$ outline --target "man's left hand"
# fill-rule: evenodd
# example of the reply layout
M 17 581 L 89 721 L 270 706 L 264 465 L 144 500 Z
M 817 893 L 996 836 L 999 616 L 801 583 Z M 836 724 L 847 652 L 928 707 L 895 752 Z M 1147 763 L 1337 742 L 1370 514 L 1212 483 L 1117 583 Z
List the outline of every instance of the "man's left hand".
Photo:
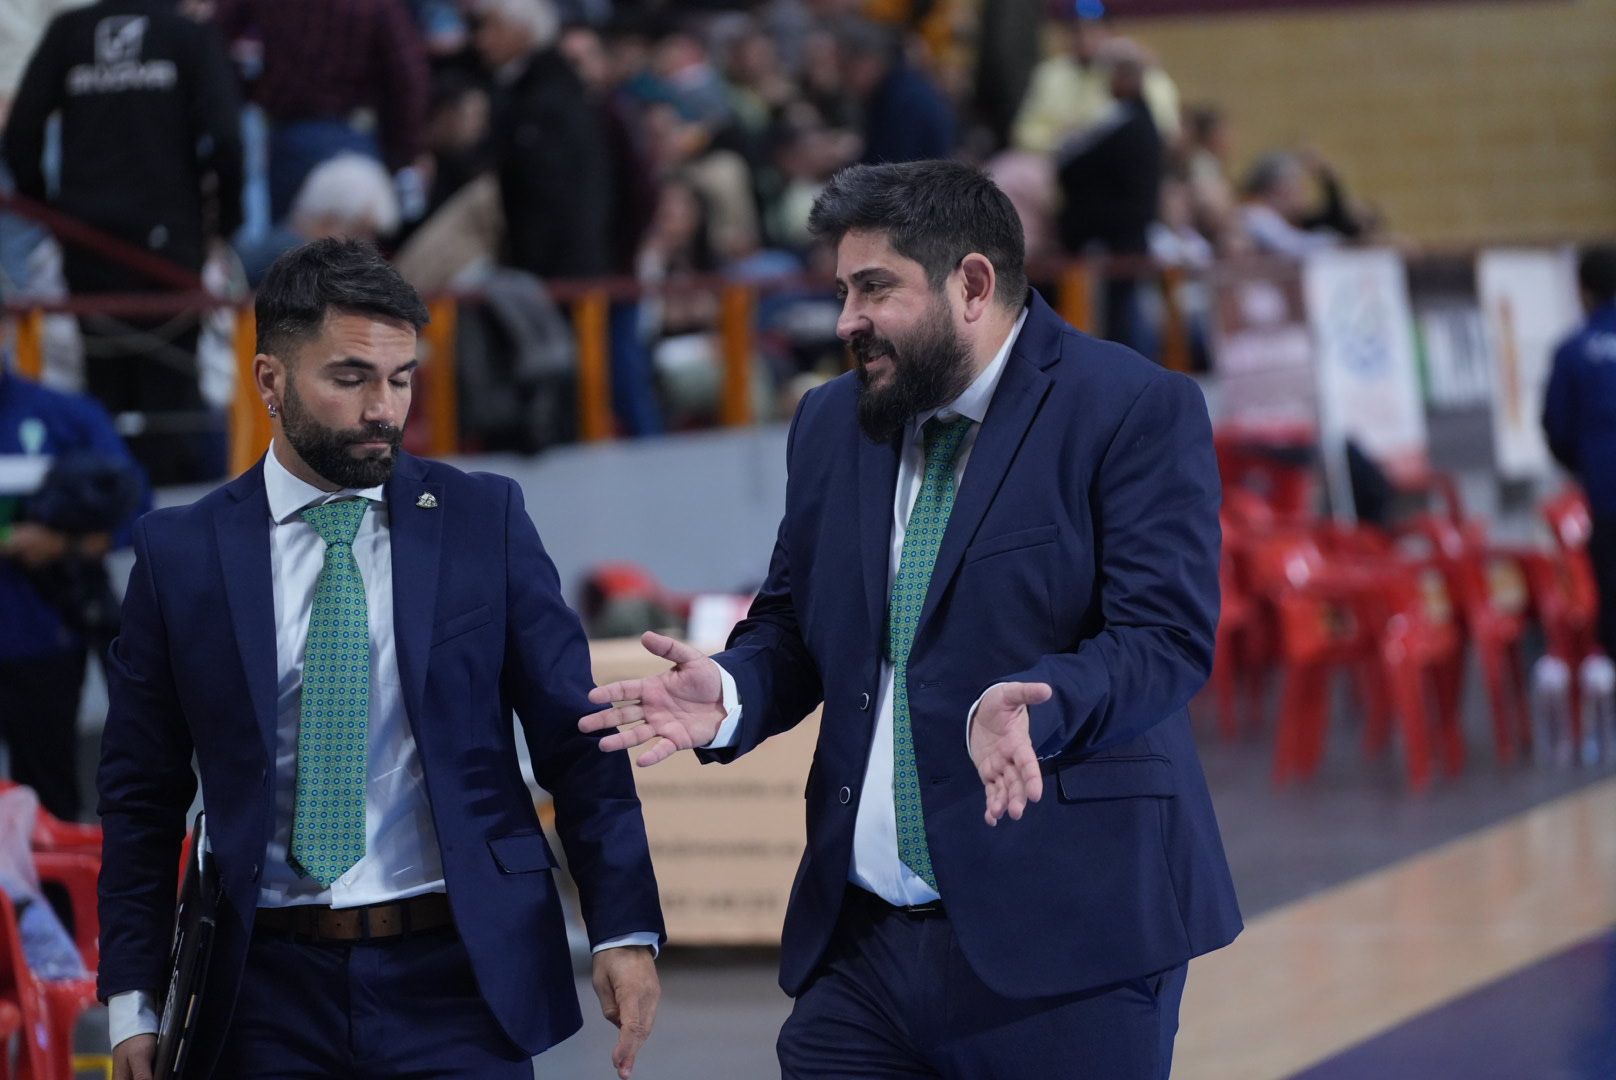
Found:
M 621 1080 L 628 1080 L 632 1073 L 636 1057 L 651 1031 L 660 994 L 659 982 L 651 949 L 643 946 L 625 946 L 602 950 L 593 956 L 593 985 L 601 1004 L 604 1017 L 619 1028 L 619 1038 L 612 1054 L 612 1062 Z
M 0 555 L 13 560 L 30 569 L 36 569 L 62 559 L 68 553 L 69 543 L 67 535 L 36 523 L 24 522 L 13 526 L 7 539 L 0 547 Z
M 976 765 L 986 793 L 985 821 L 993 827 L 1007 812 L 1012 819 L 1020 820 L 1029 802 L 1039 802 L 1043 791 L 1043 780 L 1036 753 L 1031 741 L 1029 707 L 1050 700 L 1053 691 L 1047 683 L 1015 683 L 996 684 L 983 696 L 970 725 L 969 742 L 971 756 Z

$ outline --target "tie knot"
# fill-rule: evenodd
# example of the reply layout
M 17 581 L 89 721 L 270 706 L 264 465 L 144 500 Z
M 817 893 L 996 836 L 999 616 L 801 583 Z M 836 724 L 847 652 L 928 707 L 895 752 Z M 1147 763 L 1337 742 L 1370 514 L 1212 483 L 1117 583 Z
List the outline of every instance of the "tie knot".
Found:
M 367 500 L 360 498 L 348 498 L 306 508 L 301 513 L 301 517 L 314 528 L 328 546 L 351 545 L 357 532 L 367 505 Z
M 946 422 L 939 417 L 934 417 L 926 422 L 922 430 L 927 465 L 947 465 L 952 463 L 972 422 L 968 417 L 958 416 Z

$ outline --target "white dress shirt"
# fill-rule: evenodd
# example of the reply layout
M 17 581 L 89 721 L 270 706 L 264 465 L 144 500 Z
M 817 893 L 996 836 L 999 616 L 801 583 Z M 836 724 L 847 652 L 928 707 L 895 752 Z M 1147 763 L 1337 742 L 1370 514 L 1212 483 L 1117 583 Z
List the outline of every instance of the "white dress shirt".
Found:
M 276 722 L 274 830 L 267 847 L 259 892 L 260 908 L 314 904 L 345 908 L 397 901 L 431 892 L 447 891 L 419 754 L 402 700 L 395 644 L 389 514 L 382 487 L 326 492 L 294 476 L 278 461 L 273 448 L 264 458 L 263 475 L 270 515 L 270 560 L 276 640 Z M 369 501 L 351 547 L 365 585 L 371 649 L 368 723 L 365 855 L 328 889 L 291 867 L 288 858 L 295 806 L 297 753 L 305 647 L 316 582 L 324 565 L 326 543 L 300 515 L 309 506 L 355 497 Z M 112 1046 L 131 1035 L 157 1031 L 156 999 L 142 991 L 132 991 L 109 998 L 109 1024 Z M 657 935 L 648 932 L 602 942 L 595 950 L 622 945 L 655 945 Z
M 852 861 L 848 876 L 851 882 L 900 907 L 938 900 L 938 894 L 899 859 L 893 787 L 893 664 L 883 656 L 880 667 L 875 730 L 856 817 Z M 1026 319 L 1025 310 L 988 366 L 957 399 L 945 406 L 919 414 L 906 425 L 900 467 L 895 487 L 887 588 L 888 595 L 899 568 L 908 518 L 924 475 L 923 425 L 935 415 L 947 420 L 963 416 L 973 421 L 955 458 L 955 485 L 958 492 L 975 441 L 1012 347 Z M 738 693 L 732 676 L 720 666 L 727 717 L 709 748 L 720 749 L 733 745 L 740 717 Z M 974 703 L 966 718 L 975 714 Z

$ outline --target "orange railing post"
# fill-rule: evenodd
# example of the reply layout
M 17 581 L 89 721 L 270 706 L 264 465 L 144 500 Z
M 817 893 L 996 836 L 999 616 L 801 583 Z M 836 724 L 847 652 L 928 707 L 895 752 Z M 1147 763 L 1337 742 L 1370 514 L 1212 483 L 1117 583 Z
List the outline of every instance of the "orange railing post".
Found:
M 1161 364 L 1172 371 L 1187 373 L 1191 367 L 1191 350 L 1189 329 L 1181 301 L 1180 292 L 1185 276 L 1182 267 L 1166 266 L 1161 271 L 1161 289 L 1164 307 L 1164 321 L 1161 352 Z
M 754 325 L 757 294 L 752 287 L 741 284 L 731 284 L 724 287 L 721 296 L 721 350 L 723 369 L 720 422 L 728 427 L 751 423 L 751 371 L 754 352 Z
M 237 379 L 230 417 L 230 461 L 232 475 L 238 475 L 252 467 L 268 448 L 271 439 L 272 427 L 264 405 L 258 394 L 253 372 L 253 362 L 256 355 L 256 323 L 253 309 L 249 304 L 237 310 L 234 342 L 237 365 Z
M 579 298 L 573 308 L 574 331 L 577 345 L 579 413 L 579 436 L 582 441 L 599 441 L 611 438 L 614 432 L 610 379 L 609 338 L 609 299 L 605 289 L 592 289 Z
M 44 366 L 44 312 L 37 307 L 24 312 L 17 322 L 16 335 L 16 362 L 19 373 L 25 377 L 37 381 L 42 377 Z
M 1081 331 L 1092 332 L 1094 327 L 1094 290 L 1091 269 L 1086 263 L 1070 263 L 1063 268 L 1058 279 L 1057 292 L 1057 308 L 1062 318 Z
M 429 306 L 430 318 L 424 333 L 427 350 L 424 366 L 424 380 L 427 390 L 428 438 L 429 453 L 436 458 L 457 453 L 459 446 L 458 429 L 459 421 L 456 371 L 455 338 L 458 308 L 454 297 L 439 297 Z

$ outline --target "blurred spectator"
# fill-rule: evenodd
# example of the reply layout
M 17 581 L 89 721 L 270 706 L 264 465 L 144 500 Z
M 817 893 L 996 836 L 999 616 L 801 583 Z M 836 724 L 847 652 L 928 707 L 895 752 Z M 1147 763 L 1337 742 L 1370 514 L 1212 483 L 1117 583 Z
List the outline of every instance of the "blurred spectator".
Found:
M 1339 246 L 1343 238 L 1338 232 L 1309 226 L 1315 218 L 1309 172 L 1302 158 L 1289 152 L 1271 152 L 1262 156 L 1251 169 L 1244 186 L 1245 202 L 1241 211 L 1241 222 L 1246 237 L 1253 249 L 1260 253 L 1300 258 L 1312 252 Z
M 1578 279 L 1587 322 L 1557 348 L 1546 393 L 1542 422 L 1549 447 L 1557 460 L 1581 482 L 1587 497 L 1593 521 L 1588 547 L 1600 596 L 1599 635 L 1605 654 L 1616 658 L 1616 246 L 1602 245 L 1586 249 L 1579 258 Z
M 730 93 L 722 77 L 710 61 L 704 41 L 695 34 L 681 30 L 666 35 L 653 47 L 652 70 L 658 82 L 656 100 L 671 101 L 683 119 L 701 124 L 711 131 L 722 131 L 731 121 Z
M 657 191 L 649 161 L 635 127 L 632 105 L 626 93 L 616 84 L 612 62 L 601 36 L 590 26 L 573 26 L 562 35 L 559 47 L 585 85 L 606 139 L 614 200 L 610 213 L 612 274 L 633 275 L 640 244 L 655 211 Z M 641 337 L 640 304 L 619 299 L 611 304 L 609 330 L 613 407 L 625 433 L 634 436 L 660 434 L 663 428 L 649 353 Z
M 1144 61 L 1142 96 L 1148 106 L 1159 137 L 1170 144 L 1177 140 L 1180 126 L 1178 90 L 1170 77 L 1139 48 L 1112 34 L 1106 18 L 1075 18 L 1066 29 L 1067 50 L 1043 60 L 1034 70 L 1029 91 L 1018 113 L 1011 136 L 1015 148 L 1042 154 L 1053 150 L 1066 139 L 1096 123 L 1109 111 L 1111 102 L 1108 48 L 1119 41 L 1132 48 L 1119 49 L 1114 55 L 1130 56 Z
M 590 27 L 576 26 L 564 31 L 559 43 L 561 51 L 583 83 L 605 139 L 613 182 L 613 203 L 610 216 L 611 232 L 611 272 L 631 275 L 641 239 L 656 207 L 656 185 L 632 103 L 619 84 L 606 44 L 598 32 Z
M 824 27 L 818 27 L 805 36 L 801 45 L 801 61 L 798 78 L 800 90 L 805 100 L 812 105 L 830 127 L 852 131 L 858 127 L 859 109 L 844 80 L 843 51 L 836 32 Z
M 612 185 L 607 145 L 582 80 L 557 47 L 561 23 L 550 0 L 474 0 L 475 43 L 481 57 L 500 85 L 494 108 L 495 154 L 506 225 L 509 264 L 545 279 L 604 275 L 610 269 Z
M 419 164 L 429 91 L 429 74 L 422 34 L 402 0 L 219 0 L 216 19 L 228 42 L 256 41 L 261 46 L 261 71 L 254 83 L 253 96 L 269 120 L 269 175 L 271 219 L 278 222 L 286 215 L 307 174 L 320 162 L 347 150 L 381 159 L 392 173 Z
M 1137 256 L 1147 253 L 1147 231 L 1157 215 L 1164 156 L 1163 144 L 1143 95 L 1144 58 L 1120 42 L 1113 42 L 1107 64 L 1114 101 L 1106 113 L 1090 127 L 1070 136 L 1056 150 L 1056 173 L 1062 200 L 1059 224 L 1062 245 L 1068 252 L 1079 255 L 1099 250 L 1112 255 Z M 1136 281 L 1130 276 L 1110 275 L 1106 281 L 1105 333 L 1110 339 L 1132 345 L 1137 344 Z
M 653 104 L 645 110 L 645 123 L 652 162 L 658 177 L 685 179 L 700 193 L 705 207 L 706 241 L 719 261 L 735 261 L 756 253 L 762 240 L 751 172 L 744 158 L 735 151 L 715 146 L 711 130 L 699 123 L 684 120 L 672 104 Z
M 91 0 L 0 0 L 0 130 L 4 129 L 12 98 L 16 92 L 26 65 L 52 19 L 57 15 L 72 8 L 83 6 Z
M 800 103 L 788 109 L 775 128 L 771 165 L 777 181 L 765 204 L 766 232 L 774 245 L 803 255 L 814 243 L 806 224 L 813 202 L 833 174 L 856 158 L 857 142 L 846 133 L 828 129 L 812 106 Z
M 432 182 L 427 202 L 426 216 L 430 216 L 468 183 L 493 168 L 490 97 L 484 85 L 469 73 L 451 68 L 435 75 L 425 135 L 426 150 L 431 159 Z
M 662 185 L 655 214 L 640 253 L 637 270 L 641 284 L 660 291 L 644 304 L 643 338 L 653 343 L 652 354 L 676 424 L 712 419 L 716 415 L 720 364 L 717 343 L 713 333 L 718 315 L 718 299 L 712 290 L 693 286 L 697 279 L 717 273 L 721 264 L 710 243 L 706 201 L 698 186 L 688 180 L 674 177 Z
M 125 544 L 134 515 L 147 504 L 144 481 L 104 410 L 88 397 L 48 389 L 8 371 L 0 361 L 0 461 L 21 474 L 29 462 L 52 461 L 41 485 L 8 483 L 0 478 L 0 621 L 0 732 L 9 747 L 12 779 L 34 788 L 46 810 L 67 820 L 79 820 L 77 717 L 89 649 L 106 647 L 117 612 L 102 560 L 111 546 Z
M 1221 111 L 1211 106 L 1202 105 L 1188 110 L 1179 156 L 1182 165 L 1191 218 L 1195 226 L 1219 249 L 1243 250 L 1244 237 L 1240 228 L 1238 204 L 1228 167 L 1229 149 L 1228 125 Z
M 864 163 L 893 163 L 951 157 L 956 147 L 956 123 L 953 106 L 923 74 L 910 66 L 905 56 L 902 37 L 893 31 L 858 19 L 841 23 L 839 40 L 845 83 L 863 109 Z
M 319 164 L 304 182 L 285 224 L 274 227 L 258 241 L 237 246 L 249 286 L 256 288 L 274 260 L 283 253 L 313 240 L 330 237 L 364 240 L 374 243 L 395 233 L 400 223 L 399 203 L 390 177 L 381 163 L 365 155 L 345 153 Z
M 91 6 L 66 12 L 51 23 L 23 77 L 5 134 L 5 156 L 21 194 L 43 202 L 47 197 L 44 163 L 46 120 L 59 111 L 61 123 L 60 179 L 52 206 L 191 275 L 200 273 L 209 235 L 230 236 L 241 222 L 243 171 L 239 126 L 240 108 L 226 54 L 213 30 L 176 13 L 172 5 L 151 0 L 103 0 Z M 196 360 L 197 318 L 188 314 L 160 320 L 83 316 L 87 387 L 111 412 L 141 414 L 146 433 L 131 437 L 131 447 L 155 484 L 211 480 L 224 470 L 222 430 L 201 397 Z M 73 294 L 142 292 L 174 286 L 99 253 L 75 245 L 64 250 L 64 275 Z
M 1053 165 L 1049 156 L 1011 149 L 997 155 L 987 162 L 985 169 L 997 185 L 1010 200 L 1022 223 L 1027 261 L 1034 262 L 1058 254 L 1060 249 L 1055 226 L 1058 200 Z
M 770 132 L 788 107 L 800 97 L 797 87 L 784 67 L 773 38 L 752 23 L 746 22 L 728 43 L 725 69 L 731 113 L 743 153 L 755 171 L 770 167 Z

